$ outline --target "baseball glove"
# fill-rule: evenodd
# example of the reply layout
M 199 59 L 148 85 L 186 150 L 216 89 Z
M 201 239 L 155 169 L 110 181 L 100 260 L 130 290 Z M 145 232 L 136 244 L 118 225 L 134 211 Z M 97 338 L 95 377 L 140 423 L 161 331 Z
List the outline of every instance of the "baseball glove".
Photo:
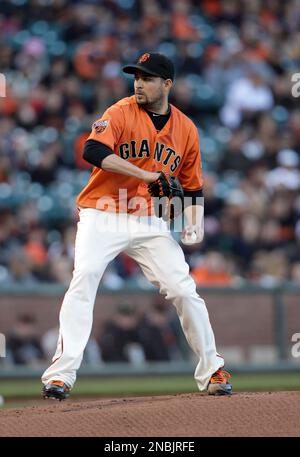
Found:
M 164 173 L 165 172 L 160 172 L 158 179 L 148 185 L 148 190 L 151 196 L 154 197 L 154 206 L 157 217 L 162 217 L 165 219 L 173 219 L 181 213 L 183 209 L 184 193 L 183 189 L 178 178 L 169 175 Z M 177 198 L 173 200 L 176 196 Z

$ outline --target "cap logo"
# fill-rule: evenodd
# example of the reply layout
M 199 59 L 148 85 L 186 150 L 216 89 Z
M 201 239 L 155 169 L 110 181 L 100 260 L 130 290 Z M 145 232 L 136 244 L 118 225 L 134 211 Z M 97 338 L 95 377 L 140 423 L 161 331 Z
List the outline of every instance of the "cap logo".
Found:
M 150 55 L 149 53 L 145 53 L 139 58 L 138 63 L 143 63 L 147 61 L 148 59 L 149 61 Z

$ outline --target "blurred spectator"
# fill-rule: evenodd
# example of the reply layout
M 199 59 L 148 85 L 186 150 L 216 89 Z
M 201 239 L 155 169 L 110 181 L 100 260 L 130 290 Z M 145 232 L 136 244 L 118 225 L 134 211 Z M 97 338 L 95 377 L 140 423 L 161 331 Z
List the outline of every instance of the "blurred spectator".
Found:
M 46 245 L 46 238 L 47 234 L 46 230 L 42 227 L 36 227 L 30 231 L 28 235 L 28 238 L 24 246 L 24 251 L 28 258 L 30 262 L 31 270 L 36 277 L 42 280 L 49 280 L 49 276 L 47 274 L 47 265 L 48 259 Z
M 228 143 L 226 150 L 224 151 L 222 159 L 219 164 L 219 171 L 223 172 L 228 169 L 232 170 L 236 170 L 243 174 L 245 174 L 250 165 L 251 165 L 252 161 L 243 150 L 243 145 L 245 145 L 248 139 L 248 135 L 245 129 L 242 129 L 235 132 L 231 137 Z
M 144 353 L 140 343 L 140 339 L 138 327 L 139 316 L 136 310 L 133 306 L 127 304 L 123 304 L 118 306 L 115 314 L 108 321 L 104 323 L 102 331 L 99 339 L 99 343 L 103 360 L 105 362 L 122 362 L 141 363 L 144 359 Z
M 39 365 L 44 360 L 44 353 L 39 339 L 36 332 L 36 320 L 33 315 L 25 314 L 23 315 L 19 315 L 11 332 L 7 338 L 7 349 L 10 357 L 15 364 L 22 365 L 26 365 L 34 367 Z
M 212 286 L 226 286 L 234 284 L 234 277 L 230 270 L 230 265 L 223 255 L 217 252 L 208 252 L 204 257 L 201 264 L 192 270 L 192 275 L 197 285 Z
M 246 78 L 236 80 L 232 84 L 227 95 L 225 104 L 220 113 L 222 122 L 227 126 L 234 128 L 238 127 L 243 120 L 250 119 L 260 111 L 266 111 L 272 108 L 274 103 L 272 93 L 266 82 L 264 80 L 263 76 L 258 68 L 253 66 L 249 71 Z
M 300 186 L 300 170 L 299 172 L 300 158 L 296 151 L 285 149 L 279 152 L 277 156 L 278 167 L 273 170 L 269 171 L 266 176 L 266 184 L 269 189 L 272 190 L 284 188 L 294 191 L 299 190 Z
M 55 281 L 63 284 L 67 286 L 72 278 L 72 274 L 74 261 L 74 247 L 75 243 L 76 227 L 73 225 L 68 225 L 62 229 L 62 236 L 59 236 L 56 240 L 52 242 L 49 248 L 49 267 L 51 276 Z
M 261 251 L 257 252 L 254 256 L 250 266 L 249 275 L 251 280 L 255 283 L 262 286 L 274 286 L 287 279 L 288 269 L 288 264 L 287 259 L 283 251 L 277 250 L 271 252 Z
M 5 285 L 13 286 L 18 284 L 26 287 L 35 285 L 39 282 L 34 276 L 32 271 L 31 264 L 30 260 L 24 249 L 20 249 L 11 251 L 10 256 L 8 267 L 8 273 L 5 279 Z
M 146 310 L 145 314 L 139 324 L 138 328 L 140 337 L 140 341 L 144 351 L 146 360 L 149 361 L 163 361 L 172 360 L 180 358 L 180 352 L 178 342 L 178 329 L 174 320 L 174 316 L 169 308 L 171 306 L 166 302 L 157 301 L 150 308 Z M 178 320 L 177 315 L 176 316 L 176 320 Z

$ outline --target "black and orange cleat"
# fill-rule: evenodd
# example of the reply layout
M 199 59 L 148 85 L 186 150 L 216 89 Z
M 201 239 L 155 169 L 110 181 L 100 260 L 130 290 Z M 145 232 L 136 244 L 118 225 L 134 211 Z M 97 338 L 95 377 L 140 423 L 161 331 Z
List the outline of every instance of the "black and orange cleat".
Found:
M 62 381 L 57 380 L 53 380 L 44 386 L 42 390 L 42 394 L 44 399 L 48 398 L 55 399 L 61 401 L 65 399 L 69 396 L 70 388 Z
M 231 377 L 231 375 L 226 371 L 221 368 L 220 368 L 212 375 L 210 380 L 208 386 L 207 390 L 209 395 L 213 395 L 217 396 L 224 395 L 231 395 L 232 391 L 232 385 L 228 382 Z

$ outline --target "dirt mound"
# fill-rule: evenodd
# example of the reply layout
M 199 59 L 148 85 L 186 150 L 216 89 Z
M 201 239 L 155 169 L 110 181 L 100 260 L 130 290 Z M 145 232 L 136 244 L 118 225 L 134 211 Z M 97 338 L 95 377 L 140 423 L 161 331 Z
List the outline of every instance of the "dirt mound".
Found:
M 167 396 L 144 397 L 74 401 L 70 400 L 59 402 L 52 400 L 45 400 L 42 406 L 27 407 L 20 409 L 1 410 L 0 415 L 0 436 L 53 436 L 94 436 L 115 437 L 119 436 L 146 437 L 155 437 L 164 436 L 168 437 L 229 436 L 300 436 L 300 424 L 299 420 L 300 402 L 300 392 L 271 392 L 267 393 L 236 393 L 229 397 L 213 397 L 196 393 Z

